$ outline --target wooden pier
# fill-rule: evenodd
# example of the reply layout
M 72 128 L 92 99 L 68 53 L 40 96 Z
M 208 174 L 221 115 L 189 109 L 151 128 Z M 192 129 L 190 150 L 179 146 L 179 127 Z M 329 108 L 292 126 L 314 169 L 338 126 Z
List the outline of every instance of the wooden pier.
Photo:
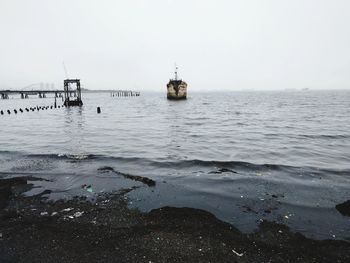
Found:
M 0 98 L 3 99 L 9 99 L 10 95 L 20 95 L 20 98 L 23 99 L 28 99 L 30 95 L 31 96 L 38 96 L 38 98 L 46 98 L 47 94 L 54 94 L 54 95 L 56 98 L 63 97 L 64 91 L 62 90 L 30 90 L 26 91 L 22 90 L 0 90 Z M 71 96 L 76 96 L 76 91 L 70 91 L 71 95 L 70 93 Z

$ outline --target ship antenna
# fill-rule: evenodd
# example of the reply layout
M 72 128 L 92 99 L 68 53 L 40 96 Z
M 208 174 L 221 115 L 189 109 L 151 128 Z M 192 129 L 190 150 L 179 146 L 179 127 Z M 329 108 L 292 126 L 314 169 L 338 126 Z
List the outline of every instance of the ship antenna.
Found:
M 64 60 L 63 62 L 63 66 L 66 78 L 67 79 L 69 79 L 66 66 Z

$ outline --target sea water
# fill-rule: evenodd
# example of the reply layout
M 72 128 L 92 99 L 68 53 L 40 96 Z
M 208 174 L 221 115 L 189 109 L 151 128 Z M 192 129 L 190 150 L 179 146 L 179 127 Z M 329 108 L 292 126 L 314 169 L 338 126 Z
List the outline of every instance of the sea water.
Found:
M 30 176 L 48 179 L 50 181 L 32 181 L 35 187 L 25 195 L 34 195 L 49 189 L 48 199 L 70 198 L 82 195 L 93 197 L 97 193 L 133 189 L 127 194 L 130 206 L 145 212 L 164 206 L 191 207 L 205 210 L 247 232 L 254 230 L 262 220 L 276 221 L 288 225 L 294 230 L 311 237 L 323 239 L 333 238 L 350 240 L 350 220 L 335 209 L 335 205 L 350 199 L 350 91 L 271 91 L 190 93 L 186 101 L 167 101 L 165 93 L 141 93 L 141 97 L 113 97 L 108 93 L 83 93 L 83 107 L 60 108 L 20 113 L 19 108 L 54 105 L 54 98 L 40 99 L 36 98 L 22 99 L 16 97 L 0 101 L 0 110 L 4 110 L 4 115 L 0 115 L 0 177 Z M 153 179 L 156 183 L 155 188 L 124 178 L 115 173 L 99 173 L 101 167 L 109 167 L 118 172 Z M 91 185 L 93 192 L 88 192 L 81 185 Z M 101 107 L 101 114 L 97 114 L 96 107 Z

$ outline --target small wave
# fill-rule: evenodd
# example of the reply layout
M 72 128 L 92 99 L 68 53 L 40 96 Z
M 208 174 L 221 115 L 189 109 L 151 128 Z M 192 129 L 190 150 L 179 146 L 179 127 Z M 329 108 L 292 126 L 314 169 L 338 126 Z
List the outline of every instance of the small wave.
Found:
M 0 149 L 0 154 L 9 155 L 19 155 L 23 154 L 23 153 L 16 151 L 1 151 Z
M 30 154 L 22 152 L 18 152 L 12 151 L 14 152 L 6 151 L 0 151 L 0 155 L 2 154 L 13 155 L 17 157 L 19 157 L 31 159 L 43 159 L 64 160 L 74 160 L 78 161 L 83 160 L 109 161 L 118 161 L 133 162 L 138 163 L 143 161 L 147 161 L 149 159 L 134 157 L 123 157 L 111 156 L 92 154 L 61 154 L 63 153 L 57 154 Z
M 68 154 L 59 154 L 58 157 L 65 157 L 69 159 L 78 160 L 84 160 L 91 159 L 95 159 L 95 156 L 94 155 L 86 154 L 74 154 L 76 155 Z
M 211 168 L 212 167 L 217 168 L 215 169 L 231 170 L 235 172 L 239 171 L 268 171 L 283 172 L 292 174 L 307 173 L 311 174 L 314 176 L 320 176 L 323 174 L 329 174 L 341 176 L 350 176 L 350 169 L 327 169 L 309 166 L 305 166 L 301 167 L 284 165 L 278 164 L 258 164 L 240 161 L 228 161 L 200 160 L 197 159 L 193 160 L 170 161 L 156 162 L 151 162 L 152 165 L 162 168 L 168 168 L 172 167 L 181 168 L 189 168 L 194 166 Z
M 20 154 L 21 156 L 29 158 L 42 159 L 56 159 L 79 160 L 88 160 L 97 159 L 98 157 L 97 155 L 89 154 Z
M 331 135 L 323 134 L 319 135 L 305 134 L 300 134 L 302 135 L 298 135 L 301 137 L 315 139 L 350 139 L 350 134 L 339 134 Z
M 239 161 L 222 161 L 208 160 L 204 160 L 194 159 L 194 160 L 172 161 L 170 161 L 160 162 L 159 165 L 162 166 L 176 165 L 178 167 L 186 167 L 195 166 L 210 167 L 233 168 L 251 168 L 249 169 L 266 168 L 270 169 L 279 170 L 285 168 L 289 168 L 289 166 L 278 165 L 274 164 L 255 164 L 247 162 Z
M 350 176 L 350 169 L 333 169 L 321 168 L 310 166 L 304 166 L 300 167 L 296 166 L 291 166 L 280 164 L 263 164 L 240 161 L 200 160 L 202 159 L 182 160 L 161 159 L 157 158 L 155 159 L 149 158 L 131 157 L 109 156 L 104 155 L 84 154 L 29 154 L 29 155 L 17 153 L 17 157 L 39 159 L 46 159 L 74 161 L 80 161 L 93 160 L 102 163 L 102 165 L 113 163 L 132 163 L 133 165 L 154 167 L 159 168 L 177 168 L 184 169 L 194 167 L 202 167 L 213 168 L 213 171 L 224 169 L 228 169 L 234 171 L 281 171 L 293 174 L 303 172 L 309 173 L 317 176 L 323 174 L 330 174 L 344 176 Z
M 91 154 L 36 154 L 32 154 L 24 152 L 12 151 L 0 151 L 0 156 L 1 154 L 6 155 L 15 155 L 21 157 L 33 158 L 46 159 L 65 159 L 81 160 L 90 159 L 94 159 L 98 156 Z

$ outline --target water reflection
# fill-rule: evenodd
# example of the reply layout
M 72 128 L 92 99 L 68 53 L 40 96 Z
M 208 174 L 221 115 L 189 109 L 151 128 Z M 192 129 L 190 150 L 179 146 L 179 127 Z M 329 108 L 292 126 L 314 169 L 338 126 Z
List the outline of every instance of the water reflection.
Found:
M 185 116 L 191 114 L 191 111 L 187 107 L 189 104 L 187 100 L 183 100 L 175 101 L 167 100 L 166 111 L 167 119 L 168 141 L 166 151 L 167 149 L 167 158 L 171 160 L 181 160 L 185 158 L 184 153 L 181 152 L 181 148 L 187 139 L 187 134 L 186 134 L 184 125 Z
M 68 152 L 71 152 L 75 154 L 79 153 L 85 153 L 84 146 L 84 139 L 85 123 L 84 106 L 80 107 L 68 107 L 64 109 L 63 120 L 64 125 L 63 128 L 64 137 L 66 138 L 66 147 L 68 148 Z

